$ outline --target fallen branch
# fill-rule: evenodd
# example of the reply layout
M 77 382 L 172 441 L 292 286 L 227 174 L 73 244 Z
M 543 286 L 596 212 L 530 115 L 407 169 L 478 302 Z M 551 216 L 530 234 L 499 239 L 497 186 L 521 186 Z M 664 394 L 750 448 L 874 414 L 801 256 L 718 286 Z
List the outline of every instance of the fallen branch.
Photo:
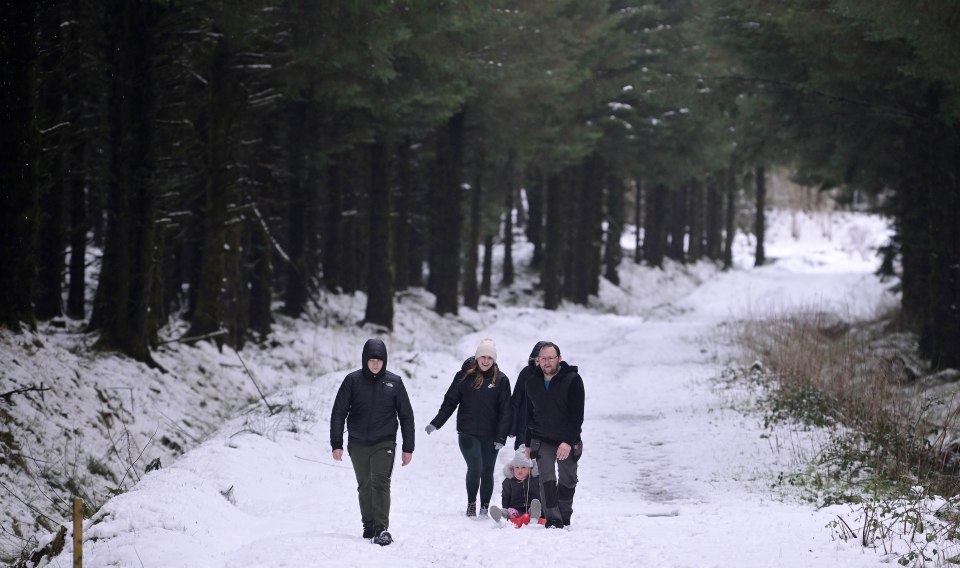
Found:
M 227 334 L 227 331 L 222 329 L 217 331 L 202 335 L 194 336 L 191 337 L 183 336 L 158 342 L 158 345 L 162 345 L 176 342 L 187 343 L 218 337 Z
M 12 396 L 16 394 L 20 394 L 33 391 L 40 392 L 51 390 L 51 387 L 44 387 L 42 382 L 39 387 L 35 385 L 34 386 L 26 387 L 19 389 L 0 394 L 0 398 L 4 399 L 8 402 L 10 402 Z

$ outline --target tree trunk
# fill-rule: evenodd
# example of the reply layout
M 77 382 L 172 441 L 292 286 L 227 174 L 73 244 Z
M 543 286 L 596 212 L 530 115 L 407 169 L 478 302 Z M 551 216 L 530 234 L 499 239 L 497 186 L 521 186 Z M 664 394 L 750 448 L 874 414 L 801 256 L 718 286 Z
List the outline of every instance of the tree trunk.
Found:
M 641 234 L 645 234 L 645 228 L 643 218 L 644 197 L 646 193 L 643 189 L 643 184 L 638 181 L 634 181 L 635 195 L 634 209 L 635 239 L 634 262 L 640 264 L 643 259 L 643 250 L 645 239 L 641 240 Z
M 323 208 L 324 216 L 322 240 L 323 244 L 322 250 L 323 284 L 326 289 L 333 292 L 341 291 L 341 279 L 342 267 L 341 260 L 342 250 L 341 233 L 342 211 L 344 207 L 342 202 L 344 167 L 336 161 L 327 168 L 325 199 Z
M 761 266 L 766 262 L 764 245 L 765 235 L 765 213 L 766 191 L 765 168 L 761 164 L 755 168 L 756 198 L 756 205 L 754 229 L 757 242 L 755 253 L 755 266 Z
M 465 112 L 461 111 L 450 118 L 445 126 L 440 129 L 437 139 L 437 157 L 434 193 L 434 241 L 435 253 L 432 257 L 430 271 L 436 297 L 436 312 L 442 314 L 457 313 L 461 242 L 460 232 L 461 222 L 462 147 L 463 141 Z
M 336 253 L 339 254 L 340 274 L 340 288 L 343 293 L 352 294 L 358 290 L 365 284 L 366 260 L 368 251 L 367 240 L 367 222 L 362 222 L 359 213 L 359 205 L 363 196 L 368 195 L 369 169 L 369 151 L 364 146 L 359 146 L 345 153 L 341 180 L 339 249 Z
M 664 238 L 666 230 L 664 220 L 666 219 L 667 201 L 670 192 L 664 185 L 660 184 L 653 187 L 648 187 L 646 193 L 643 249 L 644 253 L 644 258 L 648 266 L 662 268 L 665 255 Z
M 151 42 L 161 7 L 152 3 L 115 2 L 108 10 L 108 31 L 110 44 L 120 47 L 109 51 L 112 81 L 108 116 L 111 158 L 108 190 L 107 219 L 101 272 L 89 328 L 101 331 L 99 345 L 118 349 L 135 359 L 155 365 L 148 349 L 156 330 L 149 314 L 155 250 L 155 216 L 156 202 L 153 175 L 153 127 L 155 120 L 156 92 L 152 73 Z
M 471 189 L 470 220 L 470 225 L 465 252 L 463 278 L 463 302 L 466 307 L 477 310 L 479 301 L 479 291 L 477 281 L 478 273 L 481 221 L 483 205 L 482 194 L 482 171 L 484 167 L 481 159 L 474 176 L 474 183 Z
M 513 234 L 514 227 L 513 216 L 515 205 L 514 199 L 517 193 L 515 167 L 516 151 L 511 149 L 508 154 L 507 162 L 504 168 L 503 179 L 505 191 L 505 209 L 503 227 L 503 241 L 504 253 L 501 284 L 505 287 L 511 286 L 515 280 L 514 262 L 512 252 L 514 239 Z M 517 216 L 520 220 L 520 212 L 518 207 Z
M 308 206 L 308 191 L 304 184 L 306 177 L 306 161 L 307 115 L 306 104 L 302 102 L 292 104 L 288 110 L 287 167 L 289 172 L 286 185 L 287 201 L 287 221 L 288 227 L 286 251 L 289 257 L 284 280 L 284 304 L 282 310 L 284 314 L 295 318 L 300 316 L 304 311 L 308 297 L 307 223 L 306 218 Z M 331 272 L 338 268 L 331 263 Z M 326 258 L 323 266 L 327 268 Z M 325 279 L 328 274 L 325 270 Z
M 254 202 L 249 205 L 254 209 L 248 214 L 247 223 L 249 227 L 250 238 L 250 326 L 252 331 L 263 337 L 270 332 L 273 321 L 272 305 L 275 273 L 274 269 L 273 256 L 276 247 L 268 220 L 270 216 L 269 202 L 257 195 L 253 198 Z M 273 176 L 268 168 L 259 163 L 258 157 L 255 153 L 251 158 L 251 170 L 257 182 L 258 192 L 267 192 Z
M 593 154 L 582 164 L 576 168 L 578 182 L 577 187 L 578 198 L 573 204 L 574 214 L 572 218 L 576 220 L 576 235 L 572 243 L 573 259 L 570 275 L 573 283 L 573 301 L 582 305 L 586 305 L 591 294 L 597 295 L 600 275 L 604 189 L 602 184 L 605 178 L 603 162 L 597 154 Z
M 486 296 L 490 296 L 492 289 L 492 266 L 493 244 L 493 236 L 488 234 L 484 240 L 484 244 L 482 262 L 482 274 L 480 290 L 480 294 Z
M 698 262 L 703 258 L 704 245 L 704 196 L 703 185 L 700 180 L 694 179 L 690 181 L 689 190 L 689 234 L 687 258 L 689 262 L 694 263 Z
M 714 262 L 721 261 L 723 242 L 723 197 L 720 188 L 721 182 L 712 176 L 706 187 L 706 217 L 705 221 L 706 227 L 706 257 Z
M 367 302 L 364 322 L 392 330 L 394 315 L 394 272 L 390 223 L 392 213 L 389 174 L 389 146 L 385 141 L 378 139 L 370 146 L 370 177 L 368 214 L 369 222 L 369 246 L 367 278 Z
M 79 320 L 85 318 L 85 293 L 86 289 L 85 266 L 87 235 L 89 228 L 87 216 L 86 182 L 83 161 L 84 148 L 80 145 L 76 145 L 72 154 L 71 165 L 69 207 L 70 224 L 69 241 L 70 247 L 69 270 L 69 282 L 67 304 L 67 315 L 71 318 Z
M 604 246 L 604 277 L 615 286 L 620 284 L 618 268 L 623 258 L 623 251 L 621 241 L 625 219 L 624 209 L 625 205 L 625 191 L 623 181 L 612 175 L 607 176 L 606 223 L 606 230 Z
M 546 192 L 546 185 L 542 170 L 538 167 L 531 167 L 529 185 L 527 189 L 528 215 L 526 231 L 528 240 L 533 246 L 531 262 L 531 268 L 540 268 L 543 251 L 542 237 L 544 220 L 543 197 Z
M 556 310 L 559 306 L 561 301 L 561 292 L 560 275 L 563 254 L 562 237 L 562 183 L 560 174 L 552 174 L 546 179 L 545 198 L 546 204 L 545 237 L 541 275 L 541 282 L 544 292 L 544 309 Z
M 685 247 L 686 225 L 686 205 L 687 185 L 681 185 L 680 187 L 670 192 L 668 198 L 669 221 L 668 227 L 669 241 L 666 248 L 668 257 L 681 263 L 685 262 Z
M 3 63 L 0 67 L 0 81 L 4 86 L 0 91 L 0 112 L 4 130 L 0 135 L 0 212 L 0 299 L 0 323 L 16 331 L 23 322 L 33 329 L 36 322 L 31 302 L 35 284 L 36 266 L 35 243 L 38 211 L 37 164 L 40 153 L 35 94 L 38 90 L 37 73 L 36 18 L 38 3 L 6 1 L 2 2 L 4 39 L 1 44 Z
M 66 14 L 62 13 L 62 6 L 51 6 L 40 13 L 40 41 L 42 46 L 39 109 L 43 130 L 40 175 L 38 182 L 40 210 L 38 221 L 38 236 L 36 248 L 38 270 L 33 302 L 36 316 L 43 321 L 63 315 L 62 290 L 64 267 L 64 255 L 67 237 L 66 206 L 65 192 L 66 184 L 65 158 L 67 137 L 67 128 L 54 126 L 64 120 L 63 95 L 65 88 L 64 52 L 62 23 Z
M 736 215 L 736 205 L 738 192 L 737 171 L 732 165 L 726 170 L 725 181 L 725 186 L 726 206 L 724 223 L 725 229 L 724 238 L 723 261 L 723 270 L 730 270 L 733 266 L 733 257 L 732 250 L 736 227 L 735 221 Z
M 424 267 L 426 263 L 430 226 L 428 222 L 422 221 L 429 218 L 429 186 L 423 181 L 421 172 L 416 154 L 410 154 L 410 175 L 408 205 L 407 247 L 405 252 L 407 259 L 401 269 L 407 273 L 407 286 L 412 287 L 424 287 Z
M 398 198 L 396 206 L 397 220 L 393 228 L 394 258 L 396 268 L 395 285 L 397 290 L 406 290 L 410 285 L 411 276 L 410 263 L 411 234 L 412 230 L 411 211 L 413 192 L 413 181 L 411 160 L 410 141 L 407 137 L 396 145 Z
M 204 336 L 226 328 L 227 298 L 225 287 L 227 283 L 227 206 L 233 199 L 230 178 L 229 130 L 232 120 L 231 79 L 232 66 L 229 48 L 221 35 L 214 52 L 210 68 L 205 120 L 200 123 L 201 130 L 198 134 L 204 145 L 205 171 L 204 204 L 202 208 L 202 233 L 200 249 L 197 301 L 191 320 L 191 325 L 188 335 L 193 337 Z M 218 345 L 226 342 L 235 346 L 226 336 L 215 338 Z

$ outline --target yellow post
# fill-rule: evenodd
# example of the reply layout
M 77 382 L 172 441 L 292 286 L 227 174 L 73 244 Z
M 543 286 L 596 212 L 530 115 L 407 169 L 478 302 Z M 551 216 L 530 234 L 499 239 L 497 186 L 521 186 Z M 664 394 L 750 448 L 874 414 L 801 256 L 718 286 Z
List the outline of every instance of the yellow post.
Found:
M 73 568 L 82 568 L 82 533 L 83 511 L 83 504 L 82 500 L 78 498 L 74 498 L 73 503 Z

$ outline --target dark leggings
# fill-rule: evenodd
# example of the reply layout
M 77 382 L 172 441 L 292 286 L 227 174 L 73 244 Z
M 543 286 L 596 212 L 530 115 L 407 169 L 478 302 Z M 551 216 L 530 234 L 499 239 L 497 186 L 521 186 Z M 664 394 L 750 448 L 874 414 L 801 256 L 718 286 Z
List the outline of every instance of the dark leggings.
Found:
M 460 433 L 458 439 L 459 447 L 467 465 L 466 480 L 466 489 L 469 502 L 475 502 L 479 489 L 481 507 L 487 507 L 490 502 L 494 487 L 494 481 L 493 474 L 498 452 L 494 447 L 494 438 Z

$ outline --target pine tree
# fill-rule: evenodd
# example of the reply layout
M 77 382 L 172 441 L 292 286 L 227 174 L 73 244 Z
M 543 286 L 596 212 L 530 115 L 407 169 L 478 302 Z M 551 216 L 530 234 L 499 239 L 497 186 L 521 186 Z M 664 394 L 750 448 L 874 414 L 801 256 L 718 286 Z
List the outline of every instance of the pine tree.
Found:
M 38 210 L 38 177 L 37 164 L 40 154 L 39 131 L 36 119 L 38 76 L 38 50 L 36 42 L 37 3 L 5 1 L 2 5 L 4 17 L 4 40 L 1 45 L 3 62 L 0 96 L 0 109 L 5 127 L 0 139 L 0 222 L 0 294 L 5 299 L 0 304 L 0 323 L 12 329 L 19 329 L 22 323 L 35 327 L 35 315 L 31 304 L 36 278 L 35 245 Z

